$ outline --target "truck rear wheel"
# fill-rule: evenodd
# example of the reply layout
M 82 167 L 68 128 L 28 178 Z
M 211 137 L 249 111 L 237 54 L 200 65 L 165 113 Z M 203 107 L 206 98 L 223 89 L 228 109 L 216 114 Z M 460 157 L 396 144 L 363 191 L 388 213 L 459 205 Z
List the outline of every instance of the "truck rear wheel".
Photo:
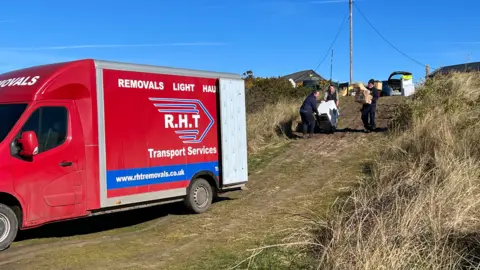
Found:
M 7 249 L 15 239 L 18 231 L 18 220 L 16 215 L 12 209 L 4 204 L 0 204 L 0 251 Z
M 213 198 L 213 191 L 211 186 L 208 181 L 202 178 L 198 178 L 193 181 L 190 187 L 187 191 L 187 195 L 185 199 L 185 205 L 187 209 L 191 212 L 195 214 L 200 214 L 206 212 L 209 208 L 212 202 Z

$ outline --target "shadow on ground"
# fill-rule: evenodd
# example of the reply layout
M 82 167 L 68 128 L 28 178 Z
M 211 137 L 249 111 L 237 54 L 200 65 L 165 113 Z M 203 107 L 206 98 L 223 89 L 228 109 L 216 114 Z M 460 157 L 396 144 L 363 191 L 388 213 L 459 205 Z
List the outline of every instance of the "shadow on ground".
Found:
M 298 135 L 294 134 L 294 130 L 292 128 L 294 124 L 294 119 L 290 119 L 290 120 L 280 123 L 281 124 L 277 126 L 276 131 L 277 136 L 284 136 L 288 138 L 289 139 L 296 139 L 300 138 Z M 298 129 L 298 125 L 297 123 L 297 128 L 295 129 Z M 300 124 L 300 128 L 301 130 L 301 126 Z
M 334 133 L 364 133 L 365 131 L 364 129 L 344 128 L 342 129 L 336 129 Z M 327 134 L 329 133 L 322 130 L 316 124 L 314 131 L 315 134 Z M 371 132 L 380 133 L 387 132 L 390 130 L 387 128 L 377 128 Z M 296 128 L 296 132 L 302 133 L 302 125 L 303 124 L 299 123 Z
M 338 129 L 334 132 L 341 133 L 363 133 L 365 132 L 364 129 L 359 129 L 346 128 L 342 129 Z M 376 128 L 376 129 L 371 132 L 381 133 L 384 132 L 388 132 L 389 129 L 387 128 Z
M 171 215 L 188 215 L 182 203 L 175 203 L 156 206 L 119 212 L 61 222 L 48 224 L 40 227 L 19 232 L 15 242 L 20 242 L 33 239 L 70 237 L 81 235 L 85 235 L 133 226 Z M 218 197 L 213 204 L 216 204 L 233 199 L 226 197 Z

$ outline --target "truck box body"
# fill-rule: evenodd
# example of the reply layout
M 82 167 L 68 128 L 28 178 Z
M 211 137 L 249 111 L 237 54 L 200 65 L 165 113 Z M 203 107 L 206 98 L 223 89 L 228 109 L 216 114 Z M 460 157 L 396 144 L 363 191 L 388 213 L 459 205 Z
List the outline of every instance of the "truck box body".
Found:
M 77 61 L 40 66 L 16 71 L 0 75 L 0 117 L 6 119 L 0 132 L 0 204 L 3 198 L 16 199 L 22 212 L 21 228 L 35 227 L 48 222 L 77 218 L 125 206 L 135 206 L 165 200 L 183 199 L 188 194 L 192 181 L 199 177 L 207 180 L 217 192 L 243 186 L 248 181 L 247 164 L 246 126 L 244 82 L 240 76 L 233 74 L 180 69 L 100 61 L 87 59 Z M 14 146 L 21 133 L 30 130 L 34 130 L 38 137 L 38 153 L 30 159 L 23 158 Z

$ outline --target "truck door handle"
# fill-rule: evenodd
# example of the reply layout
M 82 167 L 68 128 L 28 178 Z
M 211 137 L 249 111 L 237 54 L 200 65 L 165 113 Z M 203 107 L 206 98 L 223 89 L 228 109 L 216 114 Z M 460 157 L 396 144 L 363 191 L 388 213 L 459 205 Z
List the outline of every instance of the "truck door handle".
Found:
M 72 166 L 73 164 L 73 162 L 69 161 L 63 161 L 62 163 L 61 161 L 59 165 L 63 167 Z

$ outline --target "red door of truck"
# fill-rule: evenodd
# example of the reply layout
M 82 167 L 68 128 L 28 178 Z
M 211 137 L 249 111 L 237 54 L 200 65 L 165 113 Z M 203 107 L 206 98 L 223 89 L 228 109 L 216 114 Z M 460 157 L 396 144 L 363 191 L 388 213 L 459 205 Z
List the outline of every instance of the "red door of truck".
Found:
M 28 209 L 24 209 L 26 226 L 49 221 L 83 215 L 85 211 L 84 176 L 84 145 L 82 128 L 73 101 L 63 101 L 61 102 L 44 102 L 38 103 L 30 109 L 23 119 L 24 121 L 17 133 L 18 138 L 23 131 L 34 131 L 37 135 L 39 146 L 38 154 L 29 161 L 17 155 L 12 155 L 12 171 L 14 175 L 14 189 L 23 199 Z

